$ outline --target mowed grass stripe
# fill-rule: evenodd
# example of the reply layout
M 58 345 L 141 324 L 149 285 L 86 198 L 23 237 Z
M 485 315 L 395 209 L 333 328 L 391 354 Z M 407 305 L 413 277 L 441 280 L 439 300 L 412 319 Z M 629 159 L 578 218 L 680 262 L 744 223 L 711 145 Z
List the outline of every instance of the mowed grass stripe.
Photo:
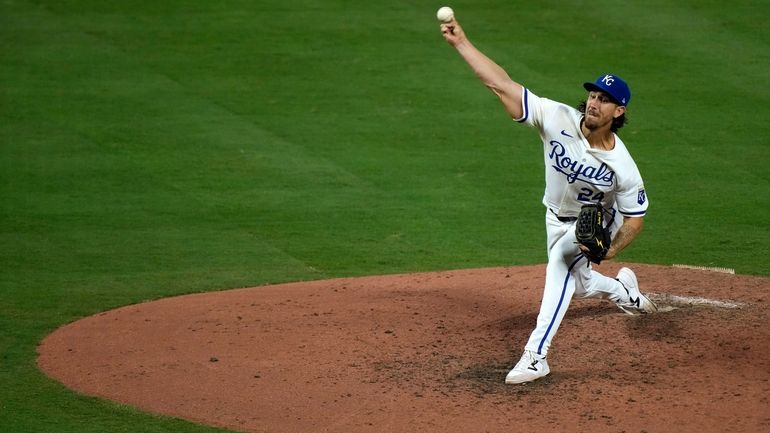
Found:
M 170 263 L 153 259 L 173 257 L 181 251 L 155 251 L 159 245 L 167 246 L 179 219 L 196 228 L 194 235 L 218 238 L 232 229 L 228 226 L 251 223 L 227 219 L 230 203 L 251 203 L 258 208 L 275 203 L 279 206 L 286 204 L 286 198 L 306 184 L 309 176 L 314 180 L 337 179 L 350 183 L 352 178 L 326 162 L 309 158 L 297 147 L 265 135 L 258 128 L 227 111 L 186 91 L 184 87 L 165 77 L 145 70 L 109 45 L 90 35 L 70 33 L 68 37 L 57 38 L 62 52 L 71 52 L 76 47 L 95 46 L 82 61 L 84 70 L 95 64 L 117 66 L 101 74 L 83 76 L 81 85 L 76 60 L 68 53 L 57 68 L 52 57 L 44 59 L 50 67 L 73 71 L 67 88 L 52 85 L 40 92 L 41 106 L 51 104 L 61 108 L 54 113 L 58 118 L 39 129 L 12 132 L 36 137 L 15 148 L 9 145 L 4 152 L 14 153 L 4 161 L 22 160 L 22 169 L 8 185 L 9 198 L 15 195 L 20 200 L 13 210 L 17 222 L 34 226 L 33 208 L 39 206 L 39 219 L 47 232 L 58 230 L 51 225 L 58 219 L 58 227 L 65 237 L 61 239 L 46 238 L 49 247 L 32 242 L 52 253 L 50 242 L 57 242 L 62 251 L 60 256 L 74 265 L 88 263 L 92 273 L 101 256 L 107 259 L 102 271 L 119 273 L 124 261 L 119 252 L 137 255 L 137 265 L 163 268 Z M 245 255 L 257 240 L 270 257 L 300 261 L 263 239 L 251 225 L 249 231 L 242 227 L 241 236 L 248 241 L 239 243 Z M 70 248 L 89 248 L 83 242 L 98 242 L 89 254 L 71 254 Z M 153 239 L 157 244 L 128 246 L 138 239 Z M 36 109 L 11 90 L 22 108 Z M 220 233 L 216 227 L 205 229 L 212 221 L 225 223 Z M 218 259 L 200 251 L 214 265 Z M 123 116 L 108 118 L 118 110 Z M 106 230 L 90 230 L 107 224 Z M 42 172 L 51 178 L 39 178 Z M 36 184 L 39 190 L 29 194 Z M 80 224 L 83 231 L 73 230 Z

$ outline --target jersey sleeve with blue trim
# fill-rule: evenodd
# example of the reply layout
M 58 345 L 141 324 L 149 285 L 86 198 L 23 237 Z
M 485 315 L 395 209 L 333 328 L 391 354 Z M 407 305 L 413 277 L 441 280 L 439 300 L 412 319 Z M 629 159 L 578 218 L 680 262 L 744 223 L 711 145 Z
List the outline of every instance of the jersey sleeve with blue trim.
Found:
M 625 166 L 622 173 L 618 173 L 618 183 L 615 197 L 618 209 L 621 214 L 626 217 L 638 217 L 645 216 L 649 203 L 642 178 L 637 167 L 629 155 Z M 623 151 L 626 146 L 622 145 Z M 629 154 L 626 150 L 624 153 Z
M 546 98 L 542 98 L 532 93 L 525 87 L 523 87 L 522 106 L 523 116 L 519 119 L 513 119 L 519 122 L 534 127 L 542 131 L 544 128 L 544 121 L 550 114 L 559 109 L 562 104 Z

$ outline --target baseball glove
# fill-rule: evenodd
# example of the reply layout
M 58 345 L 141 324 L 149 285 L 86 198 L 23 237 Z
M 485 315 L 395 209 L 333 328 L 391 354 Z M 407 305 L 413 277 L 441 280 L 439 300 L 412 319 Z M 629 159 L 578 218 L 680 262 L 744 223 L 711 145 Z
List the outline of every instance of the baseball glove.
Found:
M 576 224 L 576 236 L 578 243 L 582 245 L 587 249 L 582 252 L 590 261 L 599 264 L 605 257 L 609 248 L 611 240 L 609 231 L 604 226 L 604 210 L 600 204 L 585 204 L 580 210 Z

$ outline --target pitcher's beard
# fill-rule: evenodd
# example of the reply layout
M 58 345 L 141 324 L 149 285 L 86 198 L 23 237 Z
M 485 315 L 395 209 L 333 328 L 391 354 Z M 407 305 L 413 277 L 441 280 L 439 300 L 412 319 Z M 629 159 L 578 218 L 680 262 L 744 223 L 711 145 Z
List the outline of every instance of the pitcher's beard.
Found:
M 604 126 L 608 123 L 612 121 L 610 118 L 607 122 L 601 123 L 598 117 L 586 114 L 584 118 L 584 122 L 583 123 L 586 128 L 593 131 L 599 129 Z

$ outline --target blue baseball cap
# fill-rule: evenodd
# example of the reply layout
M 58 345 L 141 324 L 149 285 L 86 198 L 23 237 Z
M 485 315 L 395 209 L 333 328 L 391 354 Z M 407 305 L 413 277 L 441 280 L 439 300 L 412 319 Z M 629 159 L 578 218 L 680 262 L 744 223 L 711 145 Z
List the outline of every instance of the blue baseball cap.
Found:
M 601 76 L 594 82 L 584 82 L 583 87 L 589 91 L 601 91 L 607 93 L 618 105 L 627 106 L 630 101 L 631 95 L 630 90 L 626 82 L 616 75 L 607 74 Z

